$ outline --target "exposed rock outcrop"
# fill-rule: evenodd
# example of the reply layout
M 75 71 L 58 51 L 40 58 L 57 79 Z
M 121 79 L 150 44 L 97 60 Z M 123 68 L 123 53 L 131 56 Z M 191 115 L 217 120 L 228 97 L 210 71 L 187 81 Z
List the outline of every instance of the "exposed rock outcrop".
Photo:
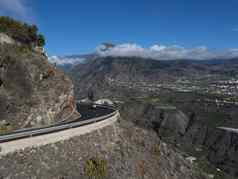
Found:
M 16 43 L 15 40 L 14 40 L 10 37 L 4 33 L 0 33 L 0 44 L 5 44 L 3 43 L 10 44 L 15 44 Z
M 4 125 L 4 123 L 10 126 L 11 130 L 23 128 L 27 127 L 47 125 L 58 121 L 68 119 L 74 111 L 75 107 L 73 86 L 70 79 L 64 75 L 64 73 L 58 70 L 47 61 L 46 57 L 33 52 L 30 50 L 20 46 L 5 44 L 0 46 L 0 119 Z
M 218 129 L 216 133 L 214 133 L 212 139 L 208 142 L 210 142 L 209 149 L 209 154 L 208 156 L 210 161 L 214 163 L 218 167 L 231 174 L 234 176 L 238 177 L 238 170 L 237 172 L 238 164 L 238 134 L 228 131 L 223 131 Z

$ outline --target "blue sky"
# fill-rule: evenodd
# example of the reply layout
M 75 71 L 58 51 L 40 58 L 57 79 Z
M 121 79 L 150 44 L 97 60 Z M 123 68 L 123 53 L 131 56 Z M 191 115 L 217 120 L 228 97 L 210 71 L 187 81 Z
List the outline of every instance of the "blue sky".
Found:
M 147 0 L 68 0 L 52 1 L 46 0 L 0 0 L 0 15 L 6 15 L 13 16 L 26 21 L 36 23 L 39 27 L 41 32 L 46 36 L 47 42 L 46 48 L 50 55 L 57 55 L 87 53 L 92 51 L 102 42 L 124 43 L 131 42 L 136 43 L 146 47 L 156 44 L 170 45 L 175 44 L 189 48 L 193 48 L 199 46 L 206 46 L 210 48 L 220 49 L 229 48 L 238 48 L 238 0 Z

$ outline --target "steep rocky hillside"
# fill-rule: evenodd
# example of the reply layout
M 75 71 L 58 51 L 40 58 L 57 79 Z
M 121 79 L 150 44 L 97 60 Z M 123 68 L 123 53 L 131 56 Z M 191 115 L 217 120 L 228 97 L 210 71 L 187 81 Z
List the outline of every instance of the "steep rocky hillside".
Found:
M 133 123 L 123 120 L 119 121 L 121 122 L 89 134 L 79 137 L 75 137 L 70 140 L 33 149 L 28 149 L 1 157 L 0 177 L 7 178 L 39 178 L 50 179 L 67 178 L 72 179 L 76 178 L 85 179 L 93 178 L 98 179 L 138 179 L 142 178 L 147 179 L 209 179 L 208 175 L 201 172 L 197 165 L 185 158 L 189 157 L 175 150 L 170 146 L 160 141 L 155 132 L 146 130 L 142 128 L 136 127 Z
M 45 56 L 31 51 L 31 50 L 20 46 L 16 46 L 13 44 L 2 44 L 0 47 L 0 124 L 1 132 L 8 132 L 12 130 L 29 127 L 47 125 L 62 120 L 67 119 L 68 117 L 73 111 L 75 107 L 73 85 L 71 81 L 63 72 L 58 70 L 48 62 Z

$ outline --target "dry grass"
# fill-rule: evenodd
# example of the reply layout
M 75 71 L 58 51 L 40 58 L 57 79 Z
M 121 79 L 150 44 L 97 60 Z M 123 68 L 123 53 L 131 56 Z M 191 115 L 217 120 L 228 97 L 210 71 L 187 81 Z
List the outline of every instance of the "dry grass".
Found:
M 107 175 L 107 161 L 98 157 L 94 157 L 86 161 L 85 170 L 85 175 L 90 178 L 93 179 L 105 179 Z

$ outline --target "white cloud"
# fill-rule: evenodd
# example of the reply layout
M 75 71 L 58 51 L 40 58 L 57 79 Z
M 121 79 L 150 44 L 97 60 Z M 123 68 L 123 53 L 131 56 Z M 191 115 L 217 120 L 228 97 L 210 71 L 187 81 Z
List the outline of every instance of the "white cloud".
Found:
M 80 63 L 81 63 L 86 59 L 82 57 L 62 57 L 56 56 L 52 56 L 48 58 L 51 63 L 56 63 L 58 65 L 74 65 Z
M 29 14 L 32 11 L 30 6 L 29 4 L 29 0 L 28 2 L 25 0 L 0 0 L 0 14 L 3 15 L 11 15 L 17 17 L 24 18 L 28 18 Z
M 111 45 L 103 45 L 105 44 L 99 45 L 96 49 L 96 55 L 104 57 L 110 56 L 115 57 L 134 57 L 149 58 L 157 60 L 172 60 L 181 59 L 198 60 L 221 59 L 227 59 L 237 57 L 238 59 L 238 48 L 236 49 L 215 50 L 208 49 L 206 46 L 201 46 L 193 48 L 186 48 L 181 46 L 175 45 L 168 46 L 162 45 L 154 45 L 148 48 L 145 48 L 139 45 L 135 44 L 125 43 L 127 44 Z M 87 58 L 87 57 L 80 55 L 76 55 L 72 56 L 53 56 L 49 57 L 49 61 L 56 64 L 61 65 L 74 65 L 79 63 L 83 63 Z
M 106 46 L 101 45 L 96 49 L 97 53 L 101 56 L 106 56 L 127 57 L 133 57 L 133 56 L 145 58 L 150 58 L 160 60 L 166 60 L 185 59 L 204 60 L 208 59 L 221 58 L 229 58 L 238 57 L 238 49 L 230 49 L 218 51 L 216 50 L 211 50 L 204 46 L 197 47 L 193 48 L 186 48 L 176 45 L 169 46 L 159 45 L 154 45 L 148 48 L 143 48 L 142 46 L 135 44 L 131 44 L 127 43 L 129 44 L 120 44 L 113 47 L 111 47 L 105 50 L 105 47 Z

